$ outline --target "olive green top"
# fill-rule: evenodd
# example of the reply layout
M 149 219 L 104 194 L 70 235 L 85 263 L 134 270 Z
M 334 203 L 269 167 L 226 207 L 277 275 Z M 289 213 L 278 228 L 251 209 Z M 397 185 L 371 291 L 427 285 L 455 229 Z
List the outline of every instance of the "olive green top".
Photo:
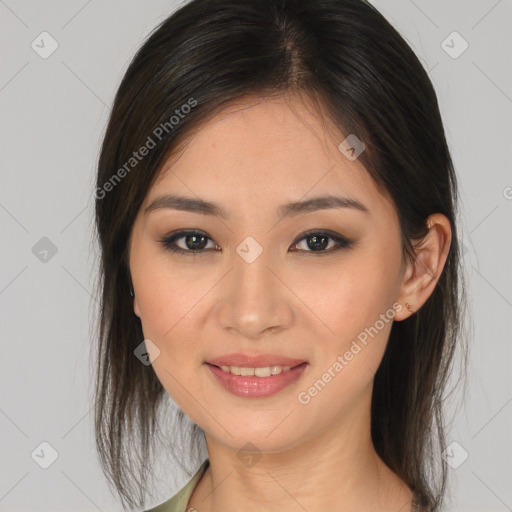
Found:
M 155 507 L 143 512 L 187 512 L 187 505 L 195 487 L 206 470 L 209 466 L 209 459 L 206 459 L 191 479 L 180 491 L 167 501 Z

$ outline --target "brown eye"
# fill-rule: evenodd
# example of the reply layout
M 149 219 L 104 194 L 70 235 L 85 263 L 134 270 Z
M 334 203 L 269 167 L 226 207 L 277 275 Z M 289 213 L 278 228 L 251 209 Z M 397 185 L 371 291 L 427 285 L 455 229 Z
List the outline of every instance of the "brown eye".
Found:
M 293 252 L 298 252 L 309 253 L 319 255 L 329 254 L 343 248 L 348 248 L 352 246 L 353 242 L 338 234 L 328 231 L 319 230 L 321 231 L 310 231 L 304 234 L 293 243 L 290 250 Z M 191 230 L 193 231 L 181 231 L 167 237 L 160 241 L 165 248 L 167 250 L 185 255 L 196 255 L 209 253 L 212 250 L 222 250 L 205 232 Z
M 322 254 L 329 254 L 339 249 L 351 247 L 352 242 L 341 236 L 335 233 L 323 231 L 311 231 L 302 235 L 298 242 L 294 242 L 292 245 L 292 251 L 294 252 L 298 251 Z
M 205 233 L 198 231 L 181 231 L 160 241 L 166 249 L 171 251 L 189 255 L 196 255 L 205 252 L 209 252 L 209 250 L 219 248 L 213 242 Z M 209 241 L 214 245 L 207 250 L 206 250 Z

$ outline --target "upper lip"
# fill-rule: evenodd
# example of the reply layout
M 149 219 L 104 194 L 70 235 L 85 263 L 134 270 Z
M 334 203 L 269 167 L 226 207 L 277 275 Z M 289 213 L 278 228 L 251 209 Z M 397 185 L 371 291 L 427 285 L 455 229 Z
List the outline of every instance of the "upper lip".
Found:
M 304 360 L 286 357 L 274 354 L 268 354 L 252 355 L 240 353 L 232 353 L 207 360 L 206 363 L 218 366 L 258 367 L 264 367 L 277 365 L 280 366 L 288 366 L 292 367 L 305 362 Z

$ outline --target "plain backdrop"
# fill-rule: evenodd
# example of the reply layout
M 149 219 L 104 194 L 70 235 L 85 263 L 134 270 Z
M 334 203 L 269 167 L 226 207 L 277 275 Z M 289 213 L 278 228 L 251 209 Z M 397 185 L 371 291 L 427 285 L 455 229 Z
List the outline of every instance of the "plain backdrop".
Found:
M 134 53 L 150 31 L 178 6 L 171 0 L 50 1 L 0 0 L 0 72 L 1 138 L 0 225 L 2 236 L 0 256 L 0 338 L 2 342 L 0 408 L 0 511 L 113 511 L 122 509 L 109 491 L 95 452 L 92 419 L 90 334 L 96 306 L 92 293 L 97 257 L 90 251 L 95 165 L 114 93 Z M 401 33 L 418 55 L 436 87 L 447 136 L 461 186 L 461 233 L 471 301 L 471 359 L 467 397 L 458 407 L 450 434 L 451 511 L 512 511 L 512 395 L 511 346 L 512 291 L 511 280 L 512 225 L 511 120 L 512 111 L 511 34 L 512 2 L 508 0 L 374 0 L 374 4 Z M 171 497 L 190 477 L 170 464 L 154 504 Z

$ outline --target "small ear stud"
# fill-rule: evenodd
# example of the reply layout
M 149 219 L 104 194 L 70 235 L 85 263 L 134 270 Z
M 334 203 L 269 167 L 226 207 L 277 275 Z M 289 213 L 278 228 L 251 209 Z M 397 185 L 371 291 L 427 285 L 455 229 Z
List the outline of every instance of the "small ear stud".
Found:
M 409 312 L 413 313 L 414 311 L 414 307 L 410 304 L 407 302 L 406 301 L 406 306 Z

